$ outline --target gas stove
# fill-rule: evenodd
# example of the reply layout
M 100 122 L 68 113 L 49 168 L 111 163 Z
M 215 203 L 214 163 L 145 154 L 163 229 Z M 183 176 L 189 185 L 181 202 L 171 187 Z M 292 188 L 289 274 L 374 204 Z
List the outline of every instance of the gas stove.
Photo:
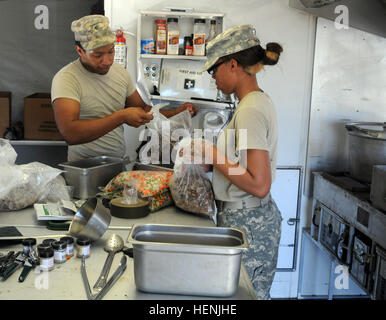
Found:
M 356 180 L 345 173 L 313 172 L 314 180 L 314 187 L 313 194 L 314 200 L 311 232 L 314 239 L 318 241 L 342 263 L 349 267 L 350 273 L 367 292 L 373 293 L 374 283 L 385 283 L 376 281 L 378 274 L 375 269 L 380 269 L 378 260 L 382 258 L 377 252 L 383 251 L 386 246 L 386 212 L 373 206 L 371 199 L 371 185 Z

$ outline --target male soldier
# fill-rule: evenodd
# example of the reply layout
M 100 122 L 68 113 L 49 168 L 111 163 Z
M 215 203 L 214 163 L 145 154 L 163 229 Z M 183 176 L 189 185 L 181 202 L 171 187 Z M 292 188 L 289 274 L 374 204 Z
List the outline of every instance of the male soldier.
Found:
M 125 156 L 125 148 L 123 123 L 137 128 L 149 122 L 154 117 L 147 112 L 152 108 L 146 105 L 137 91 L 127 71 L 119 64 L 114 62 L 114 42 L 116 38 L 114 32 L 110 29 L 108 18 L 102 15 L 89 15 L 72 22 L 71 29 L 75 35 L 75 48 L 80 57 L 62 68 L 53 78 L 51 92 L 51 96 L 56 122 L 59 130 L 68 144 L 68 161 L 103 155 L 121 157 Z M 186 102 L 175 110 L 161 111 L 167 118 L 188 109 L 193 117 L 197 111 L 197 106 Z

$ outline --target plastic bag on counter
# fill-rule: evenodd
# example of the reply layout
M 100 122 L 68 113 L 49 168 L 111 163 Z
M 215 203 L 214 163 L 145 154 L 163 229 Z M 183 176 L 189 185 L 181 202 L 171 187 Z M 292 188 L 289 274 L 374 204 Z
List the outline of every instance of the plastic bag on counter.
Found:
M 63 200 L 68 201 L 72 200 L 73 191 L 74 187 L 66 185 L 65 179 L 60 175 L 58 176 L 48 183 L 44 190 L 37 201 L 39 203 L 57 203 Z
M 114 199 L 112 198 L 122 197 L 125 187 L 134 188 L 138 191 L 139 198 L 149 201 L 149 206 L 151 213 L 170 205 L 173 203 L 169 187 L 170 179 L 173 173 L 168 171 L 155 171 L 135 170 L 133 171 L 125 171 L 120 173 L 109 182 L 104 189 L 102 196 L 108 199 Z
M 139 155 L 139 160 L 143 163 L 144 158 L 149 159 L 151 163 L 162 163 L 163 156 L 162 155 L 166 153 L 167 155 L 166 159 L 168 159 L 170 163 L 174 162 L 174 155 L 173 150 L 179 141 L 178 139 L 183 137 L 190 136 L 192 128 L 192 118 L 188 110 L 183 111 L 172 117 L 168 118 L 161 114 L 159 110 L 168 105 L 164 103 L 162 104 L 158 104 L 150 111 L 153 115 L 153 120 L 149 122 L 146 126 L 158 134 L 156 138 L 152 137 L 142 143 L 137 150 Z M 153 148 L 153 152 L 149 154 L 149 149 L 143 147 L 152 142 L 154 143 Z
M 19 210 L 25 208 L 37 202 L 47 191 L 47 187 L 54 179 L 60 175 L 62 171 L 38 162 L 32 162 L 32 163 L 21 165 L 11 165 L 4 163 L 0 163 L 0 211 Z
M 178 148 L 177 155 L 174 167 L 174 173 L 170 181 L 170 188 L 172 196 L 176 206 L 186 211 L 212 218 L 216 211 L 214 195 L 211 182 L 200 164 L 194 163 L 192 156 L 193 152 L 188 152 L 188 154 L 180 154 L 180 150 L 191 145 L 191 138 L 185 138 L 179 143 Z M 197 146 L 201 148 L 201 145 Z
M 0 138 L 0 164 L 5 164 L 3 163 L 10 165 L 14 165 L 17 157 L 17 153 L 16 152 L 10 143 L 9 140 Z

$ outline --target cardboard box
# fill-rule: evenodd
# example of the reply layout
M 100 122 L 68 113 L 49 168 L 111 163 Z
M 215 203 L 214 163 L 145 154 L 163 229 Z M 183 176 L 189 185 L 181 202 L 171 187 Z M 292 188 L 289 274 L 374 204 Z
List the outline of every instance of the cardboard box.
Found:
M 31 95 L 24 98 L 24 139 L 29 140 L 64 140 L 57 128 L 51 103 L 51 98 L 49 93 L 36 93 Z
M 0 92 L 0 138 L 2 138 L 7 128 L 11 126 L 11 92 Z

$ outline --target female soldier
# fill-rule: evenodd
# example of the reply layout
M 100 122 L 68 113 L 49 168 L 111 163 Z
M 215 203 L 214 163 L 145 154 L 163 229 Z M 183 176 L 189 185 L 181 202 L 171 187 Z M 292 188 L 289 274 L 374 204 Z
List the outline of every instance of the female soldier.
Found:
M 273 65 L 277 63 L 282 49 L 278 43 L 268 43 L 266 49 L 262 48 L 252 25 L 243 25 L 231 28 L 219 35 L 207 45 L 207 62 L 204 67 L 215 80 L 217 87 L 225 94 L 235 93 L 239 101 L 236 111 L 226 129 L 219 137 L 216 147 L 207 142 L 203 143 L 205 155 L 212 154 L 213 172 L 213 187 L 218 206 L 217 226 L 243 228 L 246 232 L 250 248 L 243 256 L 243 261 L 256 292 L 258 299 L 269 299 L 269 293 L 276 269 L 278 250 L 281 232 L 281 214 L 270 194 L 270 188 L 275 176 L 277 151 L 277 120 L 275 110 L 271 100 L 258 86 L 256 75 L 265 65 Z

